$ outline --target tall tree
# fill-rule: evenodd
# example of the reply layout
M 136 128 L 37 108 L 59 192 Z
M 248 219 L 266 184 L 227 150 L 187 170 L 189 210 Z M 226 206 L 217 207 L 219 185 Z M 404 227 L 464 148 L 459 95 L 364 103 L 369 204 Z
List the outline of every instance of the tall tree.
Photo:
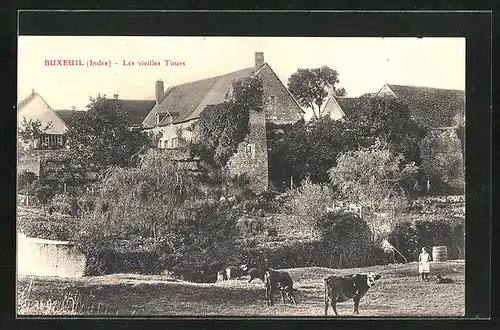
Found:
M 420 145 L 422 138 L 426 135 L 427 131 L 416 122 L 412 117 L 408 107 L 397 99 L 390 97 L 366 97 L 355 100 L 351 106 L 351 110 L 345 119 L 347 139 L 351 145 L 351 149 L 355 149 L 360 146 L 363 147 L 369 147 L 378 139 L 389 143 L 391 150 L 397 153 L 401 153 L 407 163 L 414 162 L 418 165 L 420 162 Z
M 99 175 L 110 166 L 127 166 L 132 164 L 132 156 L 144 147 L 151 144 L 151 140 L 145 133 L 130 128 L 128 124 L 117 95 L 112 99 L 106 98 L 106 95 L 98 95 L 97 98 L 91 98 L 87 111 L 76 114 L 69 131 L 68 138 L 68 144 L 75 167 L 83 172 L 91 173 Z
M 315 118 L 321 118 L 325 109 L 320 109 L 328 95 L 328 89 L 333 90 L 335 96 L 345 96 L 346 92 L 344 88 L 336 88 L 339 81 L 338 77 L 339 75 L 337 71 L 332 69 L 327 66 L 322 66 L 321 68 L 305 69 L 299 69 L 289 77 L 288 84 L 288 88 L 292 94 L 297 100 L 300 105 L 312 109 Z M 317 110 L 314 109 L 316 105 Z

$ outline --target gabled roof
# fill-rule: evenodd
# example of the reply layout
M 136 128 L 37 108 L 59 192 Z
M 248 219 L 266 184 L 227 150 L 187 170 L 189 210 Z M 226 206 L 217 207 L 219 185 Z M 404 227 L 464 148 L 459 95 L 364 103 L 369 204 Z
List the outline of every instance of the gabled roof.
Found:
M 18 105 L 18 110 L 19 110 L 30 102 L 38 96 L 40 95 L 37 93 L 32 93 L 24 99 L 19 102 Z
M 121 99 L 122 104 L 122 108 L 126 115 L 129 125 L 140 125 L 155 105 L 157 101 L 151 100 L 137 100 Z
M 341 109 L 347 117 L 348 117 L 354 113 L 358 108 L 366 106 L 366 105 L 369 101 L 369 97 L 365 96 L 361 96 L 363 97 L 339 97 L 336 99 Z
M 86 112 L 82 110 L 54 110 L 65 123 L 68 127 L 71 127 L 72 124 L 76 114 Z
M 465 90 L 459 90 L 444 89 L 416 86 L 407 86 L 403 85 L 387 84 L 386 86 L 400 99 L 408 106 L 412 114 L 418 122 L 426 126 L 435 127 L 443 127 L 454 126 L 456 122 L 465 116 Z
M 38 120 L 45 124 L 51 123 L 51 127 L 44 132 L 51 134 L 63 134 L 67 131 L 68 127 L 64 121 L 60 117 L 50 106 L 43 98 L 41 95 L 33 91 L 29 96 L 19 102 L 17 107 L 18 125 L 24 117 L 28 120 Z M 37 98 L 42 107 L 40 108 L 26 108 L 30 103 L 36 100 Z
M 267 66 L 278 80 L 282 83 L 269 65 L 266 63 L 256 72 L 254 66 L 223 75 L 174 86 L 168 88 L 161 102 L 152 109 L 142 123 L 145 127 L 150 128 L 156 126 L 156 113 L 161 114 L 159 126 L 168 125 L 170 119 L 164 115 L 168 113 L 172 114 L 176 114 L 173 119 L 172 124 L 180 123 L 199 118 L 202 112 L 207 105 L 213 105 L 221 103 L 225 100 L 232 87 L 232 83 L 242 78 L 252 76 L 256 76 Z M 283 85 L 287 92 L 297 105 L 298 109 L 303 112 L 304 111 L 290 93 L 287 88 Z
M 338 109 L 339 114 L 341 118 L 345 116 L 345 114 L 343 110 L 338 102 L 334 96 L 331 96 L 327 98 L 327 99 L 324 106 L 323 107 L 322 114 L 324 115 L 328 113 L 330 117 L 331 117 L 334 111 Z
M 231 87 L 231 83 L 239 79 L 249 76 L 254 73 L 255 69 L 251 67 L 227 74 L 170 87 L 166 91 L 163 100 L 151 110 L 143 122 L 144 127 L 154 127 L 156 124 L 156 114 L 179 113 L 172 123 L 178 123 L 198 118 L 206 105 L 222 103 Z M 167 118 L 165 118 L 158 124 L 161 126 L 168 124 Z

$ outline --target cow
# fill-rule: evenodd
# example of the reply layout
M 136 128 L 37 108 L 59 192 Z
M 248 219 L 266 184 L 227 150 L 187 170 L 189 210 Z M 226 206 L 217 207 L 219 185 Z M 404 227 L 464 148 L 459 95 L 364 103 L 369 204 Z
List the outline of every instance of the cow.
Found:
M 293 281 L 291 277 L 287 272 L 279 271 L 269 268 L 264 273 L 264 280 L 266 288 L 266 305 L 270 306 L 274 304 L 273 299 L 273 294 L 276 289 L 280 290 L 283 303 L 286 304 L 285 295 L 291 300 L 293 304 L 297 304 L 293 294 L 297 289 L 293 288 Z
M 265 270 L 262 270 L 256 267 L 249 268 L 248 264 L 245 264 L 240 267 L 240 268 L 250 276 L 250 278 L 247 283 L 251 283 L 253 279 L 259 278 L 264 284 L 264 274 Z
M 367 293 L 368 289 L 374 285 L 376 281 L 382 277 L 378 274 L 372 272 L 367 274 L 356 274 L 344 276 L 330 276 L 324 279 L 324 287 L 325 315 L 327 317 L 329 301 L 336 316 L 337 315 L 336 302 L 343 302 L 353 298 L 354 304 L 354 313 L 359 314 L 359 304 L 362 297 Z
M 449 284 L 453 283 L 453 280 L 450 278 L 445 278 L 440 275 L 437 275 L 437 280 L 438 278 L 437 284 Z
M 242 269 L 234 266 L 230 266 L 225 269 L 226 271 L 227 280 L 236 279 L 240 279 L 240 277 L 244 275 L 244 273 Z

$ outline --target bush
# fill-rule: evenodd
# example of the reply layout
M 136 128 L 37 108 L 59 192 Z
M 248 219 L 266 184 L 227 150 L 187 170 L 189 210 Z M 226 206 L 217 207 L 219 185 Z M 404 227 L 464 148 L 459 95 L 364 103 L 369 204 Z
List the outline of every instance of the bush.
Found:
M 339 255 L 339 267 L 361 267 L 369 264 L 375 260 L 372 260 L 379 251 L 375 246 L 371 239 L 372 233 L 367 222 L 355 214 L 340 212 L 329 212 L 320 219 L 319 224 L 324 242 L 331 246 L 332 252 Z
M 48 219 L 41 217 L 35 218 L 18 218 L 17 223 L 17 230 L 29 237 L 35 237 L 44 239 L 59 240 L 72 240 L 77 229 L 77 225 L 73 223 Z
M 304 226 L 304 231 L 317 230 L 318 228 L 318 220 L 327 213 L 327 208 L 332 206 L 334 199 L 333 193 L 330 187 L 325 184 L 314 184 L 308 179 L 306 179 L 299 189 L 291 191 L 289 200 L 285 202 L 284 208 L 287 212 L 300 217 L 302 225 Z
M 215 275 L 222 265 L 235 260 L 235 256 L 238 252 L 237 245 L 233 242 L 236 237 L 236 212 L 232 212 L 228 206 L 218 203 L 206 203 L 190 208 L 186 208 L 184 213 L 170 219 L 171 223 L 166 230 L 162 232 L 162 236 L 157 238 L 126 235 L 126 239 L 122 239 L 119 234 L 101 230 L 101 224 L 106 218 L 96 221 L 91 217 L 82 220 L 82 230 L 78 238 L 78 244 L 87 258 L 87 267 L 86 274 L 91 275 L 99 275 L 120 272 L 151 274 L 159 274 L 166 270 L 179 278 L 190 281 L 201 282 L 215 281 Z
M 363 252 L 364 258 L 352 260 L 347 260 L 338 253 L 335 247 L 330 243 L 323 241 L 296 241 L 278 242 L 274 242 L 264 246 L 260 246 L 246 250 L 245 257 L 241 262 L 248 262 L 265 267 L 281 269 L 303 267 L 324 267 L 333 268 L 362 267 L 380 264 L 383 257 L 383 253 L 382 249 L 373 244 L 368 245 L 363 247 Z
M 397 223 L 389 235 L 388 240 L 409 260 L 417 260 L 419 254 L 422 247 L 427 247 L 430 253 L 432 246 L 438 246 L 442 245 L 447 246 L 448 259 L 463 259 L 465 256 L 465 222 L 463 218 L 457 217 L 450 217 L 446 218 L 439 215 L 421 215 L 417 216 L 405 215 L 405 219 Z
M 18 191 L 22 191 L 28 186 L 34 183 L 37 179 L 37 175 L 33 172 L 27 171 L 22 171 L 18 176 Z
M 51 204 L 50 202 L 50 207 L 53 211 L 68 215 L 73 215 L 75 214 L 78 207 L 77 203 L 77 199 L 74 197 L 69 196 L 65 194 L 56 194 L 52 199 Z

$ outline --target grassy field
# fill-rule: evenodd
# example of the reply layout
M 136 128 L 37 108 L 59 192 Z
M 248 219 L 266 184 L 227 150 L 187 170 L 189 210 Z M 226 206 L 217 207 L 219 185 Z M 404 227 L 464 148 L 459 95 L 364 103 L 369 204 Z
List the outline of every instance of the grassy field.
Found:
M 257 280 L 250 284 L 245 279 L 206 284 L 198 284 L 179 281 L 162 276 L 151 276 L 128 274 L 120 274 L 72 279 L 32 277 L 23 277 L 18 279 L 18 313 L 24 315 L 30 314 L 99 315 L 154 315 L 179 316 L 196 315 L 219 316 L 282 316 L 286 317 L 299 316 L 322 316 L 324 312 L 323 291 L 323 279 L 332 274 L 347 274 L 372 271 L 377 272 L 383 276 L 377 283 L 361 300 L 359 316 L 464 316 L 465 286 L 464 282 L 465 266 L 464 262 L 449 262 L 431 263 L 431 277 L 429 282 L 420 282 L 417 272 L 418 265 L 414 263 L 341 270 L 315 267 L 287 269 L 297 285 L 297 305 L 282 304 L 277 293 L 274 306 L 265 306 L 264 290 L 261 282 Z M 340 316 L 358 316 L 353 313 L 353 300 L 336 305 Z M 453 278 L 455 283 L 446 285 L 435 284 L 437 274 Z M 31 282 L 31 290 L 26 289 Z M 334 314 L 330 307 L 329 315 Z

